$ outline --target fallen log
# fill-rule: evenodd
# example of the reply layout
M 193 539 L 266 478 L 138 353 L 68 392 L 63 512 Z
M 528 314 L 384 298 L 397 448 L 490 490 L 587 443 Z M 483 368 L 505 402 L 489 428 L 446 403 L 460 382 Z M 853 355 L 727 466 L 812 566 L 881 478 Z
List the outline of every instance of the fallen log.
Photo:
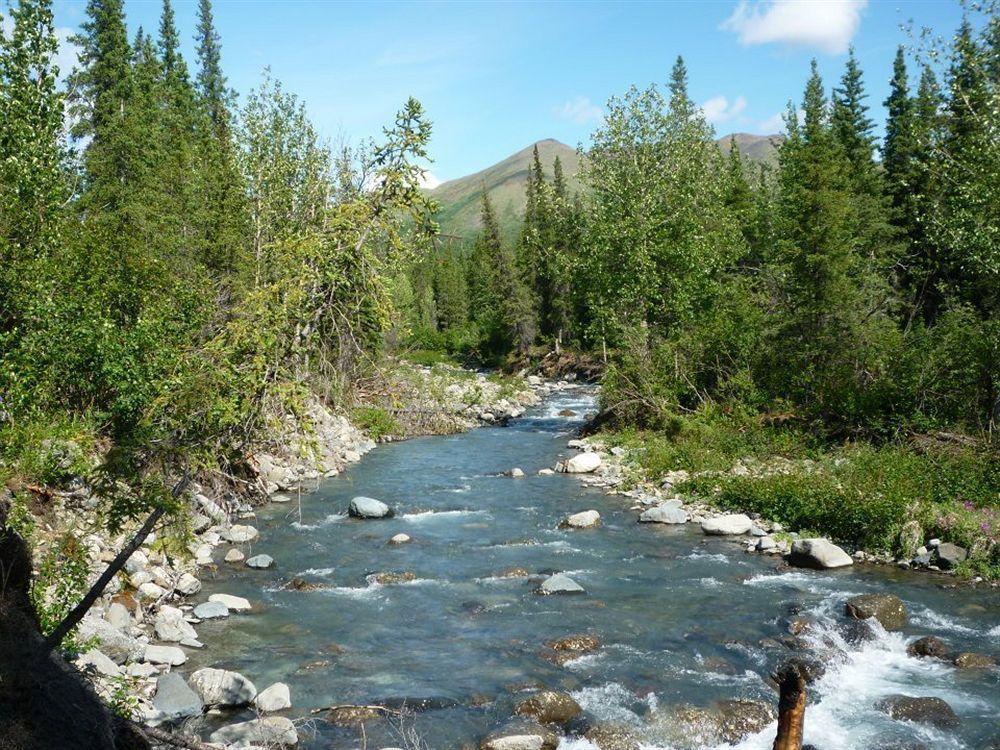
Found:
M 807 697 L 806 686 L 807 682 L 806 673 L 800 664 L 793 660 L 780 667 L 774 676 L 780 690 L 777 734 L 772 750 L 802 750 L 804 717 Z

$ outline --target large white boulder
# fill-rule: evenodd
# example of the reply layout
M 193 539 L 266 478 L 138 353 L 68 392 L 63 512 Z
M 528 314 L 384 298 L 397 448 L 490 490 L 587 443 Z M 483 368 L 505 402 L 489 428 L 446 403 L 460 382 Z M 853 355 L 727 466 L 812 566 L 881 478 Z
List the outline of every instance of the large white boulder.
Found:
M 357 496 L 352 499 L 349 506 L 349 515 L 356 518 L 369 519 L 387 518 L 392 517 L 393 513 L 392 509 L 386 504 L 374 498 L 363 496 Z
M 570 515 L 566 518 L 561 525 L 568 528 L 592 528 L 600 526 L 602 522 L 599 512 L 595 510 L 587 510 Z
M 259 693 L 255 700 L 256 707 L 261 711 L 267 713 L 283 710 L 291 707 L 290 690 L 287 684 L 281 682 L 277 682 L 266 688 Z
M 673 499 L 642 512 L 639 518 L 639 522 L 646 523 L 685 524 L 689 519 L 689 514 L 683 508 L 679 500 Z
M 248 525 L 239 525 L 238 524 L 230 527 L 225 534 L 225 538 L 232 543 L 237 544 L 246 543 L 252 541 L 258 537 L 258 532 L 256 528 Z
M 586 590 L 570 577 L 562 573 L 558 573 L 549 577 L 541 584 L 536 593 L 543 595 L 566 594 L 584 594 Z
M 247 705 L 254 701 L 257 691 L 253 683 L 243 675 L 237 672 L 213 668 L 202 668 L 191 674 L 190 681 L 191 686 L 200 696 L 204 704 L 209 706 L 236 707 Z
M 842 549 L 828 540 L 821 538 L 796 540 L 793 544 L 788 560 L 792 565 L 820 569 L 828 569 L 849 566 L 853 564 L 852 558 Z
M 744 514 L 728 514 L 704 520 L 701 524 L 702 531 L 706 534 L 711 535 L 742 535 L 748 533 L 753 525 L 751 519 Z
M 154 630 L 159 640 L 170 642 L 177 642 L 197 639 L 197 634 L 193 626 L 184 619 L 184 613 L 176 607 L 162 606 L 157 614 L 154 623 Z
M 600 455 L 595 452 L 585 452 L 574 456 L 562 462 L 558 465 L 557 470 L 567 473 L 591 473 L 597 470 L 601 466 L 602 460 Z
M 249 600 L 242 597 L 221 593 L 217 593 L 209 596 L 209 602 L 217 602 L 226 606 L 229 611 L 249 611 L 252 606 Z

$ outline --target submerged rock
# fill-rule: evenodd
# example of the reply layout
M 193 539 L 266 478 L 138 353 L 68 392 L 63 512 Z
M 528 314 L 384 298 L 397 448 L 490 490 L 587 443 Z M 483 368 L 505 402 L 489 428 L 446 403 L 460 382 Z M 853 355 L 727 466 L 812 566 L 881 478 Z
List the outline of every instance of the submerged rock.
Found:
M 851 556 L 838 546 L 826 539 L 820 538 L 795 540 L 787 561 L 794 566 L 821 569 L 828 569 L 849 566 L 853 564 Z
M 200 696 L 204 704 L 208 706 L 235 707 L 249 705 L 257 695 L 257 691 L 253 683 L 240 673 L 221 669 L 209 668 L 202 668 L 191 674 L 190 681 L 191 686 Z
M 933 658 L 946 659 L 950 653 L 950 649 L 944 641 L 934 636 L 927 636 L 918 639 L 907 646 L 907 654 L 914 657 L 928 657 Z
M 594 528 L 600 526 L 602 522 L 599 512 L 595 510 L 587 510 L 569 516 L 559 525 L 564 528 Z
M 407 571 L 405 572 L 398 572 L 389 571 L 377 573 L 367 577 L 370 580 L 382 585 L 390 585 L 404 583 L 416 580 L 417 577 L 415 573 Z
M 846 615 L 859 620 L 874 618 L 887 630 L 900 630 L 907 625 L 907 613 L 904 605 L 899 597 L 889 594 L 866 594 L 850 598 L 845 606 Z
M 349 507 L 349 514 L 351 517 L 364 519 L 376 519 L 393 517 L 394 513 L 390 507 L 384 503 L 376 499 L 364 496 L 357 496 L 351 500 Z
M 511 721 L 489 735 L 483 740 L 480 746 L 480 750 L 556 750 L 559 743 L 559 738 L 554 732 L 535 721 L 523 719 Z
M 582 709 L 575 699 L 567 693 L 547 690 L 524 699 L 517 704 L 514 711 L 517 715 L 533 717 L 543 724 L 555 724 L 562 725 L 571 721 L 582 713 Z
M 333 724 L 339 726 L 355 726 L 359 724 L 380 719 L 385 715 L 385 711 L 381 707 L 375 706 L 338 706 L 330 709 L 327 715 L 327 719 Z
M 753 525 L 751 519 L 747 516 L 743 514 L 729 514 L 704 520 L 701 524 L 702 531 L 706 534 L 711 535 L 742 535 L 748 533 Z
M 723 700 L 716 703 L 716 707 L 719 717 L 719 728 L 722 739 L 729 744 L 735 744 L 752 734 L 756 734 L 762 731 L 777 718 L 777 713 L 772 705 L 759 701 L 747 700 Z
M 610 725 L 603 725 L 590 728 L 583 736 L 600 750 L 640 750 L 640 744 L 632 729 L 626 726 Z
M 568 576 L 560 573 L 551 576 L 542 583 L 535 592 L 542 595 L 565 594 L 581 594 L 585 593 L 585 589 Z
M 987 669 L 996 666 L 996 661 L 990 656 L 986 654 L 970 652 L 962 652 L 954 657 L 953 662 L 956 667 L 964 669 Z
M 227 726 L 213 732 L 208 739 L 212 743 L 225 744 L 235 747 L 258 747 L 293 746 L 297 744 L 298 738 L 293 722 L 289 719 L 284 717 L 264 717 Z
M 229 609 L 222 601 L 209 601 L 197 605 L 194 609 L 194 615 L 200 619 L 214 619 L 225 618 L 229 616 Z
M 939 697 L 916 697 L 901 695 L 892 695 L 883 699 L 876 704 L 877 708 L 894 719 L 929 725 L 941 728 L 952 728 L 958 726 L 960 722 L 957 716 L 949 704 Z

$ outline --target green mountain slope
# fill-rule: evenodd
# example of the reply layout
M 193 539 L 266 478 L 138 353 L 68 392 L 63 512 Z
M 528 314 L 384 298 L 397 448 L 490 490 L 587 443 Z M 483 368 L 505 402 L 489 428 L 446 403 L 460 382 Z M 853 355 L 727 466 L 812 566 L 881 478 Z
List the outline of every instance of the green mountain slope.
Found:
M 581 188 L 577 177 L 580 161 L 576 150 L 554 139 L 546 139 L 530 145 L 498 163 L 479 172 L 443 183 L 428 193 L 440 206 L 438 217 L 442 233 L 471 240 L 480 227 L 481 194 L 485 189 L 497 213 L 503 233 L 509 239 L 515 239 L 519 231 L 525 205 L 525 190 L 533 147 L 537 145 L 542 165 L 548 179 L 552 178 L 552 165 L 556 156 L 560 158 L 571 194 Z
M 576 150 L 554 139 L 546 139 L 530 145 L 496 164 L 476 173 L 443 183 L 427 192 L 440 206 L 438 218 L 442 233 L 459 241 L 473 239 L 480 228 L 480 197 L 485 188 L 497 213 L 503 234 L 510 241 L 518 236 L 525 206 L 525 189 L 533 147 L 537 145 L 546 176 L 551 180 L 553 163 L 556 156 L 560 158 L 571 194 L 582 189 L 578 176 L 580 169 L 580 158 Z M 718 139 L 719 147 L 728 153 L 730 138 L 735 138 L 741 153 L 752 161 L 775 162 L 777 153 L 776 144 L 783 140 L 780 135 L 762 136 L 736 132 Z

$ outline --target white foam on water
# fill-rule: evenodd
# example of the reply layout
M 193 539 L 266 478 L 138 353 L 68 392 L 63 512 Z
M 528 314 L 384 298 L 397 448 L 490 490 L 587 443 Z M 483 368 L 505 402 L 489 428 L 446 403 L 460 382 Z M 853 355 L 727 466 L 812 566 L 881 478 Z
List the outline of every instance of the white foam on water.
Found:
M 798 590 L 818 594 L 828 593 L 832 587 L 822 585 L 832 583 L 831 579 L 825 579 L 814 574 L 796 571 L 791 571 L 780 574 L 758 573 L 744 580 L 743 585 L 754 587 L 773 587 L 778 586 L 794 588 Z
M 715 588 L 723 586 L 723 583 L 717 579 L 713 577 L 703 577 L 698 580 L 702 585 L 711 588 Z
M 993 627 L 987 631 L 987 635 L 994 638 L 1000 638 L 1000 625 L 998 625 Z
M 459 487 L 453 488 L 448 488 L 444 490 L 446 492 L 459 494 L 464 493 L 471 491 L 471 484 L 466 483 Z
M 321 589 L 320 591 L 340 596 L 345 596 L 354 599 L 365 599 L 376 598 L 385 587 L 377 582 L 372 582 L 364 587 L 336 587 L 325 589 Z
M 299 576 L 303 576 L 310 575 L 324 577 L 333 573 L 335 569 L 331 567 L 326 568 L 309 568 L 297 574 Z
M 594 744 L 590 741 L 584 738 L 573 738 L 561 737 L 556 750 L 599 750 L 598 746 Z
M 719 553 L 692 552 L 682 557 L 679 559 L 694 560 L 702 560 L 726 563 L 730 563 L 730 558 L 723 554 Z
M 642 719 L 629 707 L 644 701 L 650 710 L 654 710 L 656 703 L 655 695 L 651 695 L 641 702 L 636 695 L 618 683 L 613 682 L 597 687 L 586 687 L 571 694 L 582 708 L 596 718 L 598 723 L 620 723 L 636 727 L 642 726 Z
M 911 623 L 932 630 L 958 633 L 966 635 L 980 635 L 980 631 L 959 622 L 952 618 L 934 611 L 925 606 L 917 606 L 909 605 L 910 619 Z M 987 635 L 1000 636 L 1000 625 L 988 631 Z
M 456 509 L 458 510 L 437 511 L 429 510 L 403 514 L 399 516 L 400 519 L 410 522 L 420 522 L 430 520 L 477 515 L 482 515 L 489 516 L 488 512 L 484 510 Z
M 300 530 L 313 530 L 333 524 L 344 522 L 349 517 L 345 514 L 329 514 L 315 524 L 307 524 L 296 521 L 291 523 L 291 527 Z

